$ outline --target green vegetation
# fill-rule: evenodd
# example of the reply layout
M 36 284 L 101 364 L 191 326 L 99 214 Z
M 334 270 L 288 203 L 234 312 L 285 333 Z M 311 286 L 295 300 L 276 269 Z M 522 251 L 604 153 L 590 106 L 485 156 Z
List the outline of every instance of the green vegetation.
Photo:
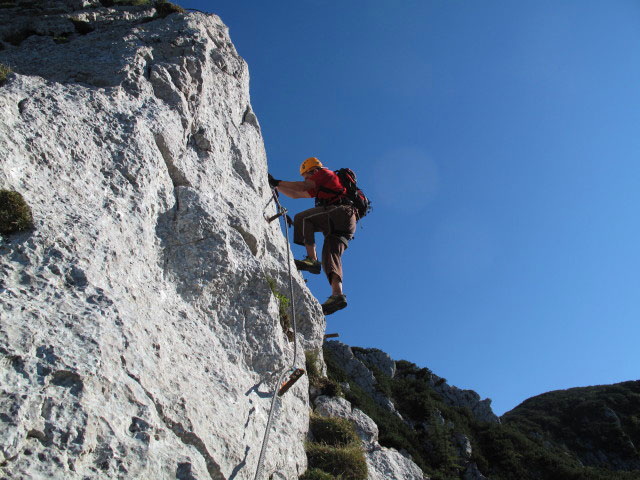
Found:
M 289 313 L 290 299 L 278 290 L 276 282 L 273 278 L 267 277 L 267 282 L 272 292 L 278 301 L 279 307 L 279 313 L 280 323 L 283 330 L 286 334 L 291 328 L 291 324 L 290 322 Z
M 367 480 L 367 467 L 362 446 L 356 445 L 340 448 L 314 443 L 306 443 L 307 455 L 309 467 L 323 471 L 344 480 Z
M 316 478 L 331 478 L 336 477 L 342 480 L 366 480 L 368 474 L 363 447 L 352 423 L 345 419 L 312 415 L 310 419 L 310 430 L 314 436 L 315 442 L 307 442 L 306 447 L 309 469 L 315 471 Z M 320 471 L 330 476 L 322 477 Z
M 6 190 L 0 190 L 0 234 L 6 235 L 21 231 L 27 230 L 33 228 L 33 220 L 31 210 L 23 198 L 18 192 Z
M 153 6 L 153 0 L 100 0 L 101 4 L 106 7 L 121 6 Z
M 70 40 L 70 33 L 65 33 L 58 35 L 54 35 L 53 38 L 54 42 L 58 44 L 68 43 Z
M 640 444 L 640 382 L 629 382 L 607 387 L 593 387 L 551 393 L 530 399 L 504 416 L 502 424 L 481 422 L 467 409 L 449 405 L 431 385 L 443 382 L 430 371 L 405 361 L 396 361 L 396 375 L 392 379 L 369 365 L 377 381 L 377 390 L 392 399 L 405 422 L 377 403 L 348 376 L 326 348 L 324 354 L 329 378 L 337 382 L 348 382 L 350 387 L 344 395 L 354 406 L 362 410 L 375 421 L 379 428 L 379 441 L 381 445 L 407 451 L 415 462 L 434 480 L 451 480 L 461 478 L 464 466 L 454 443 L 455 434 L 465 434 L 472 444 L 471 462 L 475 462 L 482 473 L 493 480 L 626 480 L 640 479 L 640 471 L 607 470 L 602 467 L 614 468 L 609 465 L 583 466 L 588 449 L 605 452 L 609 456 L 632 464 L 640 459 L 631 446 Z M 619 422 L 611 414 L 616 412 Z
M 76 32 L 81 35 L 85 35 L 94 31 L 94 27 L 92 26 L 90 22 L 82 20 L 75 17 L 70 19 L 74 26 Z
M 318 352 L 316 351 L 310 350 L 305 352 L 305 356 L 306 370 L 310 380 L 312 379 L 321 378 L 321 373 L 318 367 Z
M 384 446 L 407 451 L 413 459 L 425 472 L 429 472 L 434 479 L 447 478 L 446 474 L 451 473 L 457 475 L 457 467 L 453 461 L 450 466 L 443 463 L 443 456 L 449 459 L 449 455 L 430 455 L 432 451 L 445 452 L 450 452 L 453 447 L 449 438 L 441 445 L 435 445 L 422 430 L 414 429 L 397 416 L 374 401 L 360 386 L 347 376 L 329 350 L 325 348 L 324 356 L 329 378 L 339 383 L 348 382 L 349 388 L 345 393 L 345 398 L 351 402 L 353 406 L 363 410 L 379 427 L 379 443 Z M 401 386 L 400 382 L 392 382 L 390 378 L 383 379 L 383 374 L 377 371 L 376 378 L 380 388 L 385 390 L 391 385 L 397 384 Z M 430 419 L 430 412 L 437 409 L 426 408 L 421 418 L 428 423 L 430 427 L 435 428 L 435 421 Z M 399 396 L 407 396 L 406 401 L 411 402 L 418 394 L 407 390 L 398 392 Z M 434 474 L 440 470 L 446 476 L 439 477 Z
M 185 9 L 166 0 L 100 0 L 101 4 L 106 7 L 121 6 L 155 7 L 157 15 L 163 18 L 173 13 L 186 13 Z
M 327 473 L 321 470 L 313 468 L 315 469 L 310 469 L 306 471 L 303 475 L 298 478 L 301 480 L 334 480 L 335 478 L 334 476 Z
M 173 13 L 185 13 L 186 11 L 185 9 L 172 3 L 165 0 L 161 0 L 156 3 L 156 10 L 158 15 L 163 18 Z
M 320 395 L 325 395 L 331 397 L 344 396 L 340 385 L 336 382 L 326 377 L 321 376 L 321 374 L 318 368 L 318 353 L 314 351 L 305 351 L 306 364 L 306 368 L 309 379 L 310 385 L 317 389 Z
M 0 63 L 0 86 L 2 86 L 7 81 L 8 77 L 12 70 L 7 66 L 5 65 Z
M 310 424 L 310 430 L 313 436 L 314 440 L 318 443 L 340 447 L 345 447 L 354 444 L 359 444 L 360 440 L 356 433 L 352 424 L 349 420 L 341 418 L 324 417 L 312 414 Z
M 640 470 L 640 457 L 635 446 L 640 445 L 640 424 L 638 417 L 640 410 L 640 381 L 632 381 L 611 385 L 587 387 L 551 392 L 528 399 L 503 417 L 504 424 L 532 437 L 543 437 L 554 444 L 563 445 L 578 456 L 583 463 L 596 467 L 604 467 L 607 465 L 593 456 L 593 451 L 598 451 L 620 464 L 633 464 Z

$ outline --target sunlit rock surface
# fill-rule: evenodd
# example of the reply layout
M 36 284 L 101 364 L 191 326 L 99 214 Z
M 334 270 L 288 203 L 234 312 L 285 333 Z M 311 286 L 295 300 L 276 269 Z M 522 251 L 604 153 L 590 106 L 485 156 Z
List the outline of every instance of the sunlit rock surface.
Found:
M 0 89 L 0 188 L 19 191 L 34 211 L 35 230 L 4 238 L 0 247 L 0 472 L 4 477 L 86 479 L 122 478 L 253 479 L 277 373 L 294 362 L 294 349 L 279 321 L 278 304 L 266 280 L 273 277 L 280 291 L 288 295 L 287 243 L 277 222 L 268 225 L 263 216 L 271 195 L 266 181 L 267 165 L 260 127 L 250 105 L 248 68 L 233 46 L 226 27 L 216 15 L 174 13 L 162 19 L 149 7 L 104 7 L 96 0 L 22 2 L 20 7 L 0 9 L 0 60 L 15 72 Z M 293 479 L 307 467 L 303 444 L 308 427 L 308 382 L 304 377 L 282 398 L 266 457 L 265 478 Z M 303 349 L 320 348 L 325 324 L 318 304 L 294 270 L 299 346 L 295 363 L 304 366 Z M 274 214 L 273 202 L 265 212 Z

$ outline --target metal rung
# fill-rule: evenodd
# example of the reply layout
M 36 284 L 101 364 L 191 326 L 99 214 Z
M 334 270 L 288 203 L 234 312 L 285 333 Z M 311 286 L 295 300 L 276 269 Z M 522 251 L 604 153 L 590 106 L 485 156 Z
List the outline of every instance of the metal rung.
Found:
M 271 217 L 269 217 L 266 219 L 268 223 L 270 223 L 282 216 L 284 215 L 284 212 L 281 212 L 274 215 Z
M 281 396 L 289 390 L 296 382 L 300 378 L 305 374 L 305 370 L 300 368 L 296 368 L 291 375 L 287 381 L 283 384 L 278 392 L 278 396 Z

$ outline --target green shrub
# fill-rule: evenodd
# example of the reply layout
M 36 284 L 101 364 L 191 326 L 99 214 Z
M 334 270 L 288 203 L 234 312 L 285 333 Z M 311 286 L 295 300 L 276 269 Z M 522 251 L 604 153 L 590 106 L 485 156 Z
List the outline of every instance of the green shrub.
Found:
M 307 373 L 310 379 L 319 378 L 321 374 L 317 364 L 318 360 L 318 352 L 311 350 L 305 352 L 306 367 Z
M 158 15 L 163 18 L 173 13 L 185 13 L 186 11 L 185 9 L 172 3 L 165 0 L 161 0 L 156 3 L 156 10 Z
M 81 35 L 85 35 L 94 31 L 94 27 L 92 26 L 90 22 L 82 20 L 74 17 L 70 19 L 74 26 L 76 32 Z
M 312 386 L 319 390 L 320 395 L 325 395 L 330 397 L 343 396 L 343 393 L 340 385 L 336 382 L 326 377 L 322 377 L 318 365 L 318 352 L 314 351 L 307 351 L 305 353 L 307 373 L 309 377 L 310 386 Z
M 316 442 L 335 447 L 346 447 L 352 445 L 360 445 L 360 440 L 355 431 L 353 424 L 347 419 L 335 417 L 323 417 L 312 413 L 310 420 L 310 430 Z
M 21 231 L 27 230 L 33 227 L 33 220 L 31 210 L 19 192 L 4 190 L 0 190 L 0 234 L 9 234 Z
M 70 33 L 65 33 L 61 34 L 52 36 L 55 43 L 60 44 L 69 43 L 70 39 Z
M 9 67 L 5 65 L 0 63 L 0 86 L 7 82 L 8 76 L 11 72 L 12 71 Z
M 267 276 L 267 282 L 272 292 L 278 301 L 279 307 L 279 311 L 280 323 L 282 328 L 285 333 L 291 329 L 291 325 L 290 321 L 289 314 L 290 299 L 281 293 L 279 291 L 275 280 Z
M 342 397 L 344 396 L 341 385 L 336 382 L 335 381 L 325 377 L 322 377 L 313 385 L 320 390 L 320 394 L 331 397 Z
M 101 0 L 101 4 L 106 7 L 119 6 L 152 6 L 153 4 L 152 0 Z
M 366 480 L 368 475 L 367 467 L 363 449 L 361 445 L 353 445 L 346 447 L 336 447 L 315 443 L 307 443 L 306 448 L 309 468 L 316 468 L 342 479 L 343 480 Z
M 335 477 L 321 470 L 313 468 L 315 469 L 310 469 L 306 471 L 303 475 L 299 477 L 299 480 L 335 480 Z

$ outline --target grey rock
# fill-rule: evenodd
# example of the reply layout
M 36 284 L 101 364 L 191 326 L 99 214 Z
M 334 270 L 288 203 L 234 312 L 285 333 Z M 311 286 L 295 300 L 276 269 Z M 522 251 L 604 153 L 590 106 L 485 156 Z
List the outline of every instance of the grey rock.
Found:
M 479 395 L 474 390 L 462 390 L 457 387 L 448 385 L 446 382 L 442 382 L 440 378 L 433 374 L 431 381 L 431 385 L 437 392 L 441 394 L 444 400 L 450 405 L 460 407 L 467 407 L 478 420 L 494 423 L 500 423 L 500 419 L 494 414 L 491 408 L 491 400 L 487 399 L 481 400 Z
M 355 356 L 351 348 L 347 345 L 338 341 L 329 341 L 325 343 L 325 348 L 329 350 L 341 367 L 351 379 L 367 392 L 377 403 L 401 418 L 401 417 L 392 401 L 377 389 L 377 382 L 373 373 L 364 363 Z
M 304 365 L 304 349 L 320 349 L 326 325 L 319 306 L 294 268 L 293 273 L 299 346 L 297 354 L 280 326 L 277 303 L 265 278 L 272 277 L 282 292 L 288 292 L 287 245 L 280 226 L 263 220 L 268 199 L 266 151 L 258 128 L 242 121 L 250 104 L 248 68 L 233 47 L 226 27 L 216 15 L 175 14 L 155 19 L 153 7 L 102 7 L 97 1 L 32 1 L 29 8 L 0 9 L 0 36 L 27 35 L 0 50 L 0 62 L 10 65 L 15 72 L 0 90 L 0 188 L 20 191 L 32 208 L 36 230 L 4 239 L 0 246 L 0 476 L 23 478 L 105 479 L 112 478 L 253 479 L 273 391 L 279 372 L 293 363 Z M 295 479 L 306 467 L 304 443 L 308 427 L 308 383 L 305 376 L 281 399 L 266 456 L 264 475 Z M 77 33 L 71 18 L 90 23 L 92 32 Z M 57 43 L 48 32 L 68 36 L 66 43 Z M 272 203 L 265 212 L 274 215 Z
M 393 378 L 396 371 L 396 365 L 394 360 L 386 353 L 378 349 L 357 349 L 354 353 L 355 357 L 362 361 L 367 366 L 376 368 L 378 370 L 389 377 Z
M 472 453 L 472 446 L 470 441 L 468 437 L 461 433 L 455 433 L 453 436 L 458 452 L 460 458 L 467 461 L 471 459 Z
M 473 462 L 468 464 L 462 477 L 463 480 L 489 480 L 488 477 L 484 476 L 478 469 L 477 465 Z
M 334 417 L 345 418 L 349 420 L 354 424 L 357 434 L 365 444 L 369 444 L 378 442 L 378 428 L 374 421 L 360 410 L 352 407 L 351 403 L 345 399 L 340 397 L 334 397 L 320 396 L 314 401 L 315 413 L 325 417 Z
M 398 480 L 430 480 L 415 463 L 398 452 L 394 449 L 383 447 L 367 452 L 367 464 L 369 472 L 368 480 L 387 480 L 391 479 Z

